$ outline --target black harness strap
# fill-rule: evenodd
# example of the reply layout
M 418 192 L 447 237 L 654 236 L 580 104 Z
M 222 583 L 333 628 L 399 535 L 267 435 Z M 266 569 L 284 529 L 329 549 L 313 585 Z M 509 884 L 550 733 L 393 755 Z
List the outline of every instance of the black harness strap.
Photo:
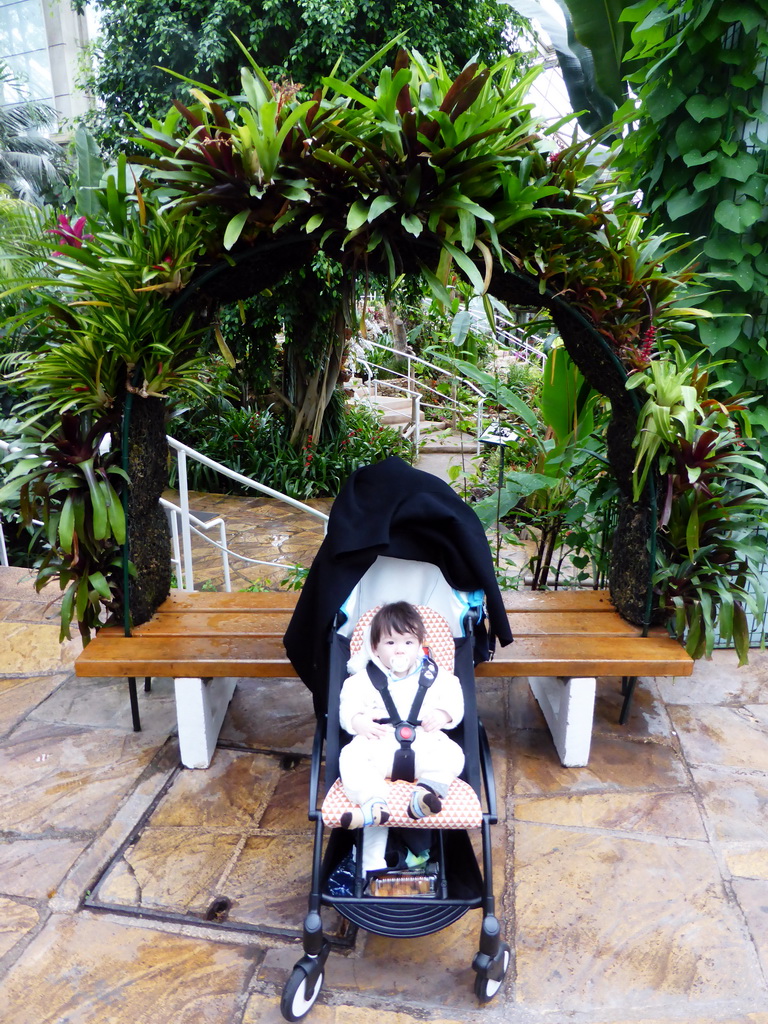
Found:
M 418 683 L 418 687 L 410 710 L 406 719 L 401 719 L 399 713 L 389 690 L 386 674 L 373 662 L 368 662 L 367 671 L 371 683 L 380 694 L 390 719 L 379 720 L 384 723 L 389 722 L 395 726 L 395 735 L 400 744 L 400 748 L 395 754 L 391 776 L 393 781 L 403 780 L 411 782 L 415 781 L 415 757 L 412 746 L 418 721 L 418 717 L 427 690 L 432 684 L 437 676 L 438 668 L 435 662 L 429 656 L 425 656 Z

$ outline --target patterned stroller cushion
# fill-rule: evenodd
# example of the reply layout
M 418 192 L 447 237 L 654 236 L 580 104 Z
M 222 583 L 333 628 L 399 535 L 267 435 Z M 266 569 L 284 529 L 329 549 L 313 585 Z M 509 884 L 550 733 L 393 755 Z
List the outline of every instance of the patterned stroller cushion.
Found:
M 476 793 L 466 782 L 456 778 L 451 784 L 449 792 L 443 801 L 443 808 L 438 814 L 415 820 L 407 815 L 407 811 L 414 785 L 408 781 L 387 782 L 387 805 L 391 816 L 386 827 L 429 828 L 449 829 L 466 828 L 479 828 L 482 823 L 482 809 Z M 341 816 L 355 807 L 345 795 L 340 778 L 333 785 L 327 794 L 322 806 L 323 823 L 328 827 L 340 827 Z
M 386 827 L 394 826 L 435 829 L 478 828 L 482 825 L 482 809 L 477 794 L 465 781 L 455 778 L 438 814 L 415 820 L 408 816 L 407 810 L 414 783 L 405 781 L 387 782 L 387 803 L 391 815 Z M 453 671 L 455 646 L 453 637 L 445 620 L 429 606 L 417 605 L 427 631 L 425 641 L 435 662 L 447 671 Z M 341 816 L 355 807 L 345 795 L 339 778 L 328 791 L 322 806 L 322 818 L 326 827 L 340 827 Z M 358 655 L 363 649 L 369 625 L 379 606 L 363 614 L 356 625 L 350 643 L 351 655 Z

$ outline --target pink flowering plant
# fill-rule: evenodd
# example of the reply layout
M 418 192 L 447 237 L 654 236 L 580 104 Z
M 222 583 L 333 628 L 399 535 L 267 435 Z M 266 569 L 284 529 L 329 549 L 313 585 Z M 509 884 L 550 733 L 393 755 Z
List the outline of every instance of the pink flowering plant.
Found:
M 94 235 L 84 233 L 87 220 L 86 216 L 81 216 L 71 225 L 68 215 L 62 213 L 58 219 L 58 228 L 47 229 L 47 233 L 57 235 L 64 244 L 77 248 L 81 248 L 84 241 L 92 240 Z M 63 255 L 60 251 L 55 251 L 51 254 L 55 257 Z

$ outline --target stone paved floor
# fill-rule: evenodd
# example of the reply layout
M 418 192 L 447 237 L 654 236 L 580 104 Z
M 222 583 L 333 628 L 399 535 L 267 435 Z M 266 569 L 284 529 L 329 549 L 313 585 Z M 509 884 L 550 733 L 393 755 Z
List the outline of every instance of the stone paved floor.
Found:
M 151 694 L 140 693 L 144 732 L 132 733 L 125 682 L 75 679 L 71 666 L 78 643 L 59 644 L 51 609 L 20 570 L 0 570 L 0 1000 L 4 1024 L 269 1024 L 278 1020 L 280 990 L 300 951 L 295 938 L 304 914 L 311 843 L 306 815 L 307 767 L 313 724 L 310 697 L 296 681 L 240 680 L 212 766 L 208 771 L 179 770 L 171 681 L 156 679 Z M 523 680 L 480 680 L 479 705 L 492 742 L 502 821 L 494 830 L 494 886 L 514 958 L 507 983 L 491 1005 L 479 1007 L 472 994 L 471 968 L 481 916 L 474 910 L 444 932 L 418 940 L 392 940 L 359 933 L 353 945 L 331 952 L 322 995 L 307 1020 L 327 1024 L 488 1021 L 497 1024 L 768 1024 L 768 655 L 753 651 L 750 667 L 738 670 L 731 652 L 719 652 L 686 680 L 643 680 L 628 727 L 618 727 L 618 680 L 600 679 L 592 754 L 588 768 L 562 769 L 538 710 Z M 204 920 L 222 896 L 232 903 L 227 922 Z M 326 926 L 343 943 L 345 924 L 330 914 Z

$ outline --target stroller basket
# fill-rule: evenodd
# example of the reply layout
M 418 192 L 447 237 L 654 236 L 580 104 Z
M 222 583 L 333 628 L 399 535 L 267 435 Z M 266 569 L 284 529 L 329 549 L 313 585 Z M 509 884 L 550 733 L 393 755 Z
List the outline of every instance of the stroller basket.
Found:
M 434 893 L 427 896 L 413 895 L 382 896 L 369 894 L 376 882 L 366 884 L 360 867 L 361 829 L 351 834 L 343 829 L 334 829 L 331 834 L 322 867 L 322 900 L 353 923 L 373 933 L 390 937 L 415 937 L 439 931 L 458 920 L 470 909 L 483 906 L 483 880 L 469 837 L 464 830 L 435 830 L 429 834 L 435 872 L 433 876 Z M 406 887 L 410 877 L 420 880 L 428 877 L 417 872 L 410 875 L 406 869 L 401 876 L 396 868 L 392 874 L 396 880 L 403 879 Z M 339 886 L 332 887 L 334 872 L 346 879 L 347 895 L 338 895 Z M 404 837 L 404 846 L 410 836 L 407 831 L 392 829 L 396 838 Z M 347 870 L 339 872 L 339 864 L 348 864 Z

